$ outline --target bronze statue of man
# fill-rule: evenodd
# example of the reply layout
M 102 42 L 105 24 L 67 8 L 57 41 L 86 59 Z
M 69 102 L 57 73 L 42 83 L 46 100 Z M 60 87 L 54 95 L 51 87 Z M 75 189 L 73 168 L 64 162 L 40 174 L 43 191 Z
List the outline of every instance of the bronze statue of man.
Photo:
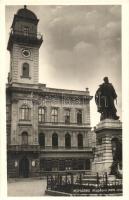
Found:
M 104 83 L 101 84 L 96 92 L 95 97 L 95 101 L 97 105 L 98 110 L 101 114 L 100 120 L 103 120 L 109 118 L 107 119 L 111 119 L 118 120 L 119 118 L 116 114 L 117 111 L 114 104 L 114 100 L 117 99 L 117 95 L 113 86 L 111 83 L 109 83 L 108 77 L 104 77 Z

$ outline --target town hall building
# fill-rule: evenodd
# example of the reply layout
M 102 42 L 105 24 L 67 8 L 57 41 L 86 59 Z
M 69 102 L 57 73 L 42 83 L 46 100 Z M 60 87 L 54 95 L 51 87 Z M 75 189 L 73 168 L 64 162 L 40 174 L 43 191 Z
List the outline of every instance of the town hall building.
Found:
M 43 36 L 37 32 L 38 20 L 37 16 L 25 6 L 23 8 L 19 9 L 15 15 L 12 23 L 10 36 L 9 37 L 7 48 L 10 53 L 10 71 L 8 75 L 8 83 L 6 87 L 7 109 L 6 108 L 7 130 L 7 163 L 8 177 L 27 177 L 38 176 L 42 173 L 50 171 L 81 170 L 90 170 L 93 159 L 93 155 L 95 142 L 94 132 L 91 132 L 90 115 L 90 102 L 92 98 L 87 87 L 85 91 L 72 90 L 53 88 L 48 88 L 45 84 L 39 83 L 39 50 L 41 45 L 43 45 Z

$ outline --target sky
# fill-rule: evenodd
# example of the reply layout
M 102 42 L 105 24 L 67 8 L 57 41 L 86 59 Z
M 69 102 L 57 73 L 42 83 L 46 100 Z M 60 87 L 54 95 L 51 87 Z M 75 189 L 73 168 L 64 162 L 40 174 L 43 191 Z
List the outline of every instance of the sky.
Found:
M 99 86 L 103 81 L 104 76 L 108 76 L 115 89 L 118 96 L 116 107 L 118 111 L 117 113 L 121 120 L 122 110 L 122 91 L 121 48 L 121 6 L 117 5 L 112 6 L 110 5 L 73 5 L 69 6 L 64 5 L 58 6 L 59 5 L 47 6 L 33 6 L 29 5 L 28 8 L 36 14 L 39 20 L 38 30 L 43 36 L 44 41 L 40 48 L 39 63 L 39 83 L 45 83 L 48 87 L 81 90 L 85 90 L 85 88 L 89 88 L 90 93 L 93 98 L 90 105 L 91 111 L 91 126 L 94 127 L 100 120 L 100 114 L 98 113 L 94 98 L 95 93 Z M 6 6 L 6 41 L 8 42 L 9 33 L 14 14 L 23 6 Z M 6 55 L 6 75 L 9 70 L 9 53 L 7 50 Z

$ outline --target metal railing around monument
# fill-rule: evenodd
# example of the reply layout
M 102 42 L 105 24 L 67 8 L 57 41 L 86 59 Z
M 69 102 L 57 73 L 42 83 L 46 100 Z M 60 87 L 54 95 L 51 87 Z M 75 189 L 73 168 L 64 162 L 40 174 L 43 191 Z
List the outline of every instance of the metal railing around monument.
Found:
M 77 174 L 77 175 L 70 172 L 66 172 L 62 173 L 52 174 L 47 175 L 47 191 L 49 190 L 59 192 L 68 193 L 73 195 L 74 196 L 78 196 L 85 195 L 89 196 L 90 195 L 101 195 L 105 196 L 106 195 L 115 195 L 119 194 L 122 195 L 122 180 L 116 180 L 110 181 L 109 182 L 107 173 L 106 173 L 103 175 L 99 176 L 99 175 L 97 172 L 96 174 L 94 183 L 91 183 L 90 179 L 85 182 L 87 183 L 83 183 L 83 181 L 84 171 L 83 173 L 81 172 Z

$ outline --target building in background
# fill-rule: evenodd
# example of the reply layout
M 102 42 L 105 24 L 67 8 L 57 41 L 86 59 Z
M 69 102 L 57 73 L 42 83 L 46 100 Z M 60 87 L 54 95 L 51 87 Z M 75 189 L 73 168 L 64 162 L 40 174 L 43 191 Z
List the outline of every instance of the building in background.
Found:
M 37 32 L 37 26 L 39 21 L 36 15 L 25 7 L 20 9 L 14 16 L 12 24 L 7 48 L 10 53 L 10 71 L 8 75 L 7 94 L 6 93 L 7 101 L 7 108 L 6 112 L 7 124 L 7 157 L 8 177 L 24 177 L 39 176 L 41 172 L 52 171 L 77 170 L 90 170 L 93 159 L 93 153 L 95 142 L 94 132 L 91 132 L 90 119 L 90 101 L 92 98 L 87 87 L 85 91 L 67 90 L 65 89 L 49 88 L 44 84 L 40 84 L 38 81 L 39 77 L 39 49 L 43 41 L 42 35 Z

